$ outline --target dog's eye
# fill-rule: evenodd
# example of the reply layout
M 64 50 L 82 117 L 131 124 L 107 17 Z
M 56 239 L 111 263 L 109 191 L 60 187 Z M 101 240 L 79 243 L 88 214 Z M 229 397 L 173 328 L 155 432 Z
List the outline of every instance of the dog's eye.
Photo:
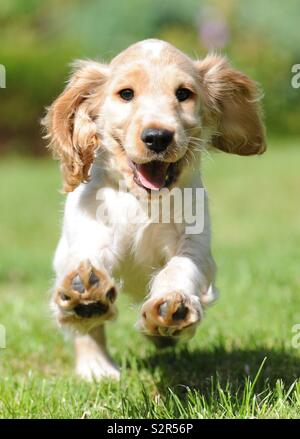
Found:
M 186 88 L 178 88 L 175 94 L 178 101 L 181 102 L 187 100 L 192 94 L 191 90 L 190 90 Z
M 119 92 L 120 97 L 124 100 L 127 101 L 128 101 L 132 100 L 134 96 L 134 93 L 132 89 L 124 89 Z

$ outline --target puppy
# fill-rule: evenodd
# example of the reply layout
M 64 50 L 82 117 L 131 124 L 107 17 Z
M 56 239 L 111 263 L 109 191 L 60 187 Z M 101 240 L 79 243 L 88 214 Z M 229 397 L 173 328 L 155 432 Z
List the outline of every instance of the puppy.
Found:
M 139 330 L 161 347 L 192 337 L 203 316 L 203 309 L 217 298 L 217 291 L 214 285 L 215 267 L 210 248 L 210 226 L 206 195 L 203 188 L 199 167 L 201 152 L 210 147 L 240 155 L 262 154 L 266 148 L 264 131 L 255 83 L 242 73 L 232 68 L 224 58 L 211 54 L 202 60 L 194 61 L 167 42 L 151 39 L 134 44 L 106 64 L 90 61 L 79 61 L 74 64 L 74 71 L 66 88 L 48 110 L 43 121 L 53 154 L 60 160 L 64 191 L 69 193 L 66 201 L 62 235 L 55 254 L 54 265 L 56 276 L 52 304 L 58 323 L 73 330 L 77 356 L 77 374 L 87 379 L 100 379 L 105 376 L 119 378 L 119 370 L 110 357 L 106 347 L 104 329 L 105 322 L 116 317 L 117 285 L 113 277 L 119 276 L 125 281 L 125 290 L 144 300 L 138 323 Z M 189 208 L 193 209 L 202 203 L 201 215 L 203 226 L 193 229 L 184 215 L 173 215 Z M 201 192 L 203 196 L 178 207 L 178 201 L 187 189 Z M 149 216 L 149 203 L 161 207 L 171 193 L 173 201 L 168 204 L 168 215 L 163 211 Z

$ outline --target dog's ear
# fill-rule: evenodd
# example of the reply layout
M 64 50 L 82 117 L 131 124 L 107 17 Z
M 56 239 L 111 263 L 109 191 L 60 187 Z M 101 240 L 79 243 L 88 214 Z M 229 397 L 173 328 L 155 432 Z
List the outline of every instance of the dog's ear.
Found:
M 108 67 L 93 61 L 76 61 L 74 64 L 74 70 L 69 82 L 65 89 L 61 94 L 48 109 L 45 118 L 41 121 L 47 132 L 45 137 L 50 140 L 49 146 L 55 157 L 61 160 L 61 169 L 63 180 L 63 187 L 64 191 L 69 192 L 73 191 L 81 182 L 88 181 L 90 167 L 93 161 L 95 152 L 98 147 L 100 141 L 95 120 L 98 115 L 101 98 L 103 91 L 103 86 L 108 76 Z
M 258 91 L 255 83 L 244 74 L 234 69 L 230 66 L 225 58 L 215 55 L 208 55 L 204 60 L 195 62 L 197 67 L 200 79 L 200 85 L 204 100 L 204 113 L 203 115 L 205 122 L 213 126 L 213 133 L 211 142 L 213 146 L 223 151 L 240 155 L 248 155 L 261 154 L 266 150 L 265 133 L 259 101 Z

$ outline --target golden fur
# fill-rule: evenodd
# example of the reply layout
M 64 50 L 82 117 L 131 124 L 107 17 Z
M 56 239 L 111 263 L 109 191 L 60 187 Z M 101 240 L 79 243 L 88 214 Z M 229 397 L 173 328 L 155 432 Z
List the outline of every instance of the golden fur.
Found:
M 194 62 L 169 45 L 162 49 L 161 56 L 152 62 L 149 70 L 146 61 L 142 61 L 142 47 L 135 45 L 128 49 L 113 60 L 109 66 L 90 61 L 77 61 L 74 65 L 74 71 L 66 88 L 49 109 L 43 121 L 50 142 L 49 146 L 55 156 L 60 159 L 65 192 L 69 192 L 75 189 L 81 182 L 88 181 L 90 169 L 96 150 L 101 147 L 101 133 L 96 125 L 97 118 L 106 117 L 101 115 L 101 105 L 105 98 L 115 100 L 113 85 L 117 80 L 119 89 L 134 86 L 138 93 L 151 87 L 154 94 L 153 83 L 149 85 L 149 78 L 156 68 L 164 70 L 164 75 L 155 83 L 157 90 L 164 89 L 166 94 L 171 91 L 165 85 L 176 81 L 179 74 L 178 66 L 190 75 L 190 81 L 184 79 L 186 85 L 193 89 L 197 102 L 186 104 L 199 108 L 205 127 L 211 134 L 208 143 L 222 151 L 242 155 L 262 154 L 266 149 L 265 136 L 256 84 L 244 74 L 231 67 L 225 58 L 218 55 L 209 55 L 202 60 Z M 127 132 L 137 107 L 142 103 L 137 102 L 133 104 L 131 117 L 124 121 L 123 126 L 118 126 L 114 134 L 114 139 L 117 144 L 113 152 L 116 156 L 124 156 L 124 149 L 119 146 L 123 139 L 118 136 L 118 131 Z M 145 154 L 145 148 L 140 139 L 141 120 L 137 118 L 132 136 L 135 142 L 136 155 Z M 159 121 L 154 120 L 151 126 L 161 125 Z M 166 160 L 172 161 L 172 150 Z M 124 172 L 131 172 L 125 165 Z M 201 109 L 198 103 L 204 103 Z M 202 133 L 198 128 L 198 135 Z
M 68 85 L 48 110 L 43 122 L 50 142 L 49 147 L 61 162 L 64 191 L 69 192 L 66 202 L 62 235 L 55 254 L 54 267 L 56 274 L 52 304 L 58 323 L 76 331 L 77 374 L 87 379 L 100 379 L 104 376 L 119 377 L 119 371 L 110 358 L 105 345 L 104 323 L 116 315 L 116 294 L 114 276 L 121 277 L 132 297 L 144 297 L 137 325 L 141 332 L 161 346 L 192 337 L 203 317 L 203 310 L 218 297 L 215 281 L 215 265 L 211 252 L 210 224 L 207 195 L 203 185 L 199 165 L 202 150 L 210 147 L 241 155 L 261 154 L 266 150 L 265 136 L 256 84 L 244 74 L 232 68 L 225 58 L 211 54 L 202 60 L 194 61 L 166 42 L 155 40 L 146 40 L 130 47 L 106 65 L 91 61 L 77 62 Z M 182 217 L 182 221 L 149 218 L 147 202 L 170 193 L 183 195 L 189 190 L 203 193 L 203 201 L 191 201 L 188 207 L 194 211 L 201 207 L 200 215 L 203 227 L 196 232 L 190 232 L 190 218 Z M 161 152 L 151 148 L 143 138 L 143 131 L 151 129 L 167 130 L 173 135 Z M 121 96 L 124 89 L 130 89 L 133 95 L 129 102 Z M 183 89 L 188 90 L 188 98 L 181 100 L 176 94 Z M 175 189 L 173 193 L 159 189 Z

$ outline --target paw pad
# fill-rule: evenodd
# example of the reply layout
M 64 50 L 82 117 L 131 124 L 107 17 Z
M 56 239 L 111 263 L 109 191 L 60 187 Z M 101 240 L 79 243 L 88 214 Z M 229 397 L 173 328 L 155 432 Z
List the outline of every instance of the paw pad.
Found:
M 80 293 L 81 294 L 83 294 L 85 290 L 85 287 L 79 275 L 76 275 L 73 279 L 71 286 L 73 290 L 74 290 Z
M 156 340 L 157 337 L 161 337 L 169 339 L 190 338 L 195 332 L 196 327 L 201 318 L 201 305 L 196 298 L 191 298 L 178 292 L 174 292 L 162 297 L 149 299 L 143 306 L 141 312 L 141 319 L 138 325 L 142 332 L 151 337 L 155 337 L 155 344 L 161 344 L 161 342 Z
M 88 263 L 84 263 L 79 266 L 77 270 L 70 273 L 65 277 L 61 285 L 57 290 L 55 297 L 55 301 L 58 306 L 59 313 L 58 318 L 61 323 L 66 323 L 78 325 L 83 325 L 85 320 L 88 326 L 99 323 L 99 319 L 106 320 L 114 318 L 118 314 L 114 303 L 117 297 L 117 292 L 114 283 L 105 270 L 97 270 Z
M 105 314 L 108 310 L 109 306 L 99 301 L 87 304 L 79 304 L 75 306 L 74 310 L 77 315 L 84 318 L 89 318 L 97 315 L 99 316 Z
M 92 270 L 89 277 L 89 285 L 94 286 L 99 285 L 100 280 Z
M 106 294 L 107 299 L 112 303 L 116 300 L 117 292 L 115 288 L 116 287 L 111 287 L 107 293 Z
M 189 311 L 187 307 L 182 303 L 181 303 L 176 311 L 172 314 L 172 318 L 174 321 L 178 321 L 182 320 L 186 318 Z

